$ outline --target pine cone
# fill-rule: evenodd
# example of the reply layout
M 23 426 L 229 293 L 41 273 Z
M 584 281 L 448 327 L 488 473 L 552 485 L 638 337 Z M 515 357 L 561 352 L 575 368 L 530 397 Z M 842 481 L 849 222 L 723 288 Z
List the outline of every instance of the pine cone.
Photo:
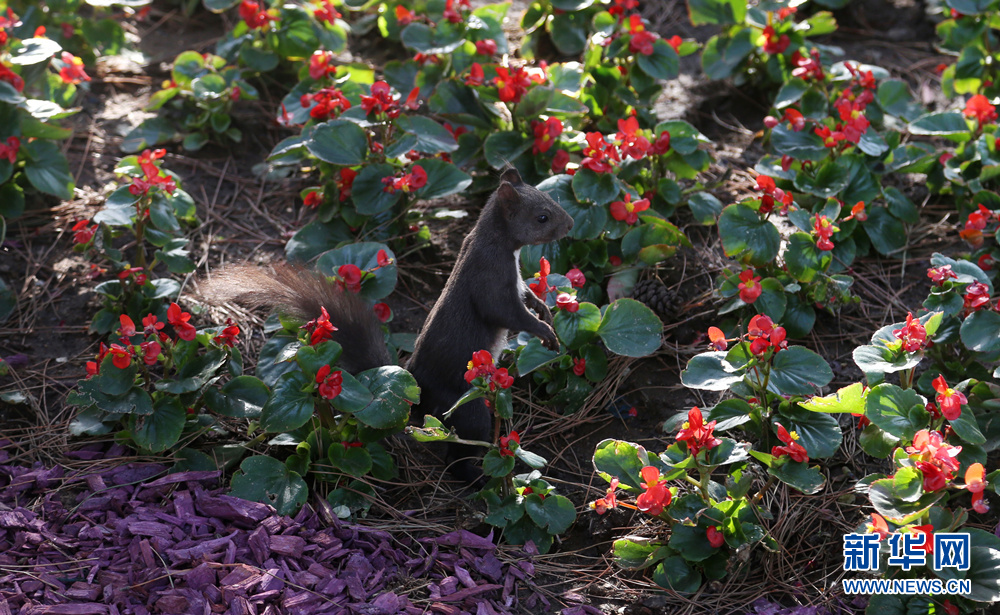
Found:
M 675 315 L 680 307 L 680 299 L 677 292 L 668 288 L 659 280 L 654 278 L 639 281 L 635 286 L 632 294 L 633 298 L 643 303 L 660 315 L 667 317 Z

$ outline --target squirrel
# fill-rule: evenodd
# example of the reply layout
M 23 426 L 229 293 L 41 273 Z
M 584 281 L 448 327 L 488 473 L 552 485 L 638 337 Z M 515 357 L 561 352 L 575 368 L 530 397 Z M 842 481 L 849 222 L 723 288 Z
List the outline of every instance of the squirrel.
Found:
M 510 330 L 524 331 L 539 337 L 546 348 L 559 350 L 550 310 L 521 280 L 518 252 L 522 246 L 550 243 L 563 237 L 573 228 L 573 218 L 547 194 L 524 182 L 515 168 L 509 167 L 501 173 L 499 187 L 488 200 L 471 232 L 464 240 L 457 259 L 443 291 L 423 325 L 407 367 L 422 390 L 419 405 L 413 408 L 414 415 L 442 416 L 471 386 L 463 379 L 467 364 L 474 352 L 485 349 L 497 356 Z M 276 266 L 274 276 L 255 266 L 228 267 L 202 285 L 202 294 L 216 303 L 231 301 L 250 307 L 273 306 L 304 320 L 315 318 L 325 306 L 338 329 L 332 338 L 342 346 L 341 367 L 352 374 L 394 362 L 387 351 L 380 324 L 369 305 L 354 293 L 346 292 L 322 276 L 295 265 L 283 264 Z M 481 398 L 459 407 L 446 422 L 462 439 L 490 441 L 491 413 Z M 478 455 L 471 445 L 449 444 L 450 473 L 469 485 L 481 479 L 482 472 L 472 460 Z

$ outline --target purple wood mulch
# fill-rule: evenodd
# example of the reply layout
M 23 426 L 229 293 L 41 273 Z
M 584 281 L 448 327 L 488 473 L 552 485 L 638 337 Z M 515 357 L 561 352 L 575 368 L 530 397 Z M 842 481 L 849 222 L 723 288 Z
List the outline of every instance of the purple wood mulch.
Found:
M 340 522 L 325 501 L 303 508 L 294 518 L 278 516 L 272 507 L 227 496 L 216 471 L 167 473 L 165 465 L 127 464 L 100 471 L 69 473 L 64 468 L 3 465 L 9 458 L 0 441 L 0 615 L 144 615 L 154 613 L 194 615 L 225 613 L 232 615 L 382 615 L 427 613 L 488 615 L 523 611 L 550 612 L 553 607 L 532 585 L 534 570 L 529 554 L 514 564 L 502 564 L 490 539 L 462 530 L 420 539 Z M 86 450 L 68 454 L 79 459 L 115 459 L 125 451 L 116 445 L 107 451 Z M 601 612 L 590 606 L 575 605 L 568 613 Z

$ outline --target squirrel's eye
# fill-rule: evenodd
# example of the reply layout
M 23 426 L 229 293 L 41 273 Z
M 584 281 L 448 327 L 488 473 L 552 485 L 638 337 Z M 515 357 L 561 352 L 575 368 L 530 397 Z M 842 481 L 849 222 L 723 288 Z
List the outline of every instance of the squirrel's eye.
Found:
M 548 220 L 548 216 L 543 214 L 538 216 L 537 218 L 537 222 L 545 224 Z

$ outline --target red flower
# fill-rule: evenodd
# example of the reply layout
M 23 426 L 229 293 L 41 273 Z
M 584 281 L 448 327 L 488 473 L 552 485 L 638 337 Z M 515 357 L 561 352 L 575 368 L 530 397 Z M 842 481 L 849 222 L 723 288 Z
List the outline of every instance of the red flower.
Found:
M 502 389 L 507 389 L 511 387 L 514 381 L 514 378 L 510 376 L 508 370 L 505 368 L 498 368 L 493 374 L 489 386 L 490 390 L 495 390 L 496 386 Z
M 592 509 L 594 509 L 597 514 L 602 515 L 609 509 L 617 507 L 617 503 L 616 490 L 620 482 L 617 477 L 613 477 L 611 481 L 605 497 L 597 500 L 590 505 Z
M 163 329 L 166 325 L 163 323 L 158 321 L 157 317 L 153 314 L 149 314 L 142 319 L 143 328 L 143 333 L 145 336 L 156 335 L 158 331 Z
M 566 273 L 565 276 L 574 288 L 582 288 L 586 282 L 585 274 L 579 268 L 573 268 Z
M 179 338 L 186 341 L 190 341 L 195 339 L 197 332 L 194 326 L 189 323 L 190 318 L 190 314 L 182 311 L 177 303 L 171 303 L 167 311 L 168 321 L 175 329 Z
M 942 374 L 933 380 L 933 387 L 938 394 L 936 400 L 943 415 L 950 421 L 953 421 L 960 417 L 962 411 L 961 406 L 967 403 L 967 398 L 961 393 L 949 387 Z
M 893 335 L 898 339 L 902 341 L 902 349 L 908 352 L 916 352 L 926 347 L 927 342 L 926 337 L 926 332 L 924 326 L 919 319 L 913 317 L 912 313 L 908 313 L 905 324 L 901 329 L 893 330 Z
M 635 224 L 638 220 L 638 214 L 649 209 L 650 204 L 648 199 L 642 199 L 632 203 L 630 194 L 626 191 L 624 201 L 615 201 L 610 204 L 610 211 L 612 218 L 618 221 L 623 221 L 630 225 Z
M 497 43 L 492 39 L 485 39 L 475 42 L 476 53 L 480 55 L 493 56 L 497 51 Z
M 392 313 L 391 309 L 387 304 L 383 302 L 379 302 L 373 306 L 373 310 L 375 314 L 379 321 L 384 323 L 389 321 L 392 317 Z
M 551 272 L 551 267 L 549 262 L 545 257 L 541 257 L 539 262 L 540 264 L 540 271 L 534 275 L 536 280 L 528 284 L 529 288 L 533 291 L 538 298 L 544 300 L 549 290 L 547 282 L 547 277 Z
M 620 149 L 623 156 L 627 156 L 636 159 L 641 159 L 646 153 L 650 146 L 649 142 L 645 137 L 638 133 L 639 129 L 638 119 L 634 116 L 624 119 L 619 119 L 617 123 L 618 131 L 616 137 L 621 143 Z
M 864 134 L 870 124 L 863 112 L 865 106 L 856 101 L 852 102 L 845 100 L 840 100 L 836 104 L 841 120 L 844 122 L 840 128 L 843 132 L 845 139 L 854 144 L 858 144 L 862 134 Z
M 539 83 L 544 82 L 544 77 L 540 77 L 534 73 L 530 73 L 522 67 L 511 70 L 507 67 L 496 67 L 497 76 L 492 83 L 498 88 L 498 95 L 501 101 L 506 102 L 518 103 L 531 85 L 532 81 Z
M 969 99 L 963 112 L 966 117 L 975 118 L 979 126 L 995 121 L 998 117 L 996 109 L 989 101 L 986 96 L 980 94 L 976 94 Z
M 302 328 L 307 330 L 310 334 L 309 344 L 313 346 L 332 338 L 332 333 L 338 330 L 329 320 L 329 315 L 325 307 L 321 307 L 321 313 L 319 317 L 308 322 Z
M 581 377 L 584 376 L 586 368 L 586 360 L 582 358 L 574 358 L 573 361 L 574 362 L 572 371 L 576 375 Z
M 713 526 L 706 529 L 706 536 L 710 545 L 714 548 L 721 548 L 725 542 L 723 533 L 719 529 L 718 527 Z
M 607 173 L 613 170 L 613 163 L 617 163 L 621 160 L 619 152 L 615 146 L 606 142 L 604 135 L 598 132 L 591 132 L 586 134 L 587 147 L 584 148 L 583 153 L 585 157 L 580 165 L 598 173 Z
M 905 451 L 924 476 L 923 487 L 925 491 L 932 492 L 942 489 L 958 470 L 960 466 L 957 456 L 962 450 L 962 446 L 951 446 L 944 442 L 943 436 L 937 431 L 930 431 L 925 429 L 918 431 L 915 435 L 911 446 L 906 447 Z
M 467 370 L 464 376 L 465 380 L 470 384 L 477 378 L 481 376 L 485 377 L 492 376 L 496 370 L 491 353 L 486 350 L 481 350 L 474 353 L 472 359 L 467 365 Z
M 860 201 L 852 207 L 850 215 L 843 219 L 846 220 L 856 219 L 860 221 L 866 221 L 868 217 L 865 208 L 865 203 Z
M 135 336 L 136 332 L 136 328 L 134 323 L 130 317 L 124 314 L 120 315 L 120 335 L 127 337 Z
M 69 53 L 64 51 L 61 56 L 61 60 L 63 65 L 59 72 L 61 80 L 65 83 L 71 83 L 76 84 L 82 81 L 89 81 L 92 79 L 84 72 L 82 59 L 76 57 Z
M 579 304 L 576 300 L 574 296 L 567 293 L 560 293 L 557 297 L 556 301 L 557 307 L 568 312 L 573 313 L 577 312 L 579 308 Z
M 515 431 L 511 431 L 509 436 L 501 436 L 499 440 L 499 452 L 501 456 L 515 456 L 514 452 L 510 447 L 511 442 L 518 444 L 520 444 L 519 434 Z
M 769 25 L 764 28 L 762 35 L 764 42 L 762 48 L 765 53 L 773 55 L 781 54 L 786 50 L 790 43 L 790 39 L 787 34 L 777 35 L 773 27 Z
M 383 178 L 383 182 L 384 186 L 383 191 L 391 193 L 398 191 L 406 193 L 422 188 L 426 185 L 428 176 L 425 170 L 419 165 L 414 165 L 410 173 L 405 174 L 398 178 L 392 177 Z
M 759 298 L 762 293 L 763 288 L 760 284 L 761 276 L 755 276 L 753 269 L 748 269 L 741 272 L 739 276 L 740 282 L 738 285 L 740 299 L 747 304 L 752 304 Z
M 648 155 L 660 155 L 664 154 L 670 150 L 670 132 L 665 130 L 660 133 L 659 137 L 652 143 L 647 151 Z
M 446 0 L 445 8 L 442 16 L 448 21 L 452 23 L 461 23 L 463 20 L 461 13 L 454 9 L 454 0 Z M 465 6 L 468 6 L 466 2 Z
M 654 44 L 657 38 L 655 34 L 647 31 L 643 25 L 641 16 L 637 14 L 633 14 L 628 19 L 627 24 L 631 37 L 629 44 L 629 49 L 631 53 L 635 54 L 637 53 L 648 56 L 652 55 L 654 51 Z
M 156 340 L 151 340 L 140 344 L 140 348 L 143 352 L 143 360 L 145 364 L 151 366 L 156 364 L 158 360 L 158 357 L 162 349 L 161 345 Z
M 666 486 L 666 482 L 661 479 L 659 470 L 653 466 L 644 466 L 640 472 L 643 481 L 641 485 L 646 491 L 638 496 L 636 503 L 639 510 L 654 516 L 660 515 L 671 502 L 672 494 Z
M 337 274 L 340 279 L 338 283 L 341 287 L 351 292 L 356 293 L 360 293 L 363 274 L 359 267 L 353 264 L 348 263 L 340 266 L 337 271 Z
M 417 16 L 406 7 L 401 4 L 395 7 L 395 14 L 399 27 L 404 27 L 410 24 L 415 18 Z
M 131 347 L 124 347 L 117 344 L 112 344 L 108 352 L 112 357 L 112 361 L 114 366 L 119 369 L 125 369 L 131 365 L 132 349 Z
M 318 385 L 319 383 L 318 391 L 321 397 L 328 400 L 333 399 L 339 395 L 342 391 L 342 385 L 343 379 L 342 372 L 338 370 L 331 373 L 331 365 L 323 365 L 317 372 L 315 380 Z
M 371 85 L 369 96 L 361 96 L 361 107 L 366 114 L 374 113 L 379 114 L 385 113 L 391 120 L 399 115 L 399 110 L 397 106 L 395 98 L 392 96 L 390 86 L 384 81 L 377 81 Z M 401 5 L 397 5 L 397 9 L 401 7 Z
M 251 29 L 259 29 L 264 28 L 272 21 L 277 21 L 277 18 L 269 14 L 266 10 L 261 7 L 260 3 L 250 0 L 243 0 L 240 5 L 239 10 L 239 14 L 241 18 L 247 25 Z
M 483 67 L 478 63 L 473 63 L 470 69 L 470 75 L 465 80 L 465 84 L 469 86 L 479 86 L 483 85 L 485 77 Z
M 830 239 L 835 232 L 839 231 L 839 228 L 833 225 L 831 221 L 825 215 L 815 214 L 813 233 L 818 237 L 817 244 L 818 250 L 827 251 L 834 249 L 834 245 Z
M 563 174 L 566 170 L 566 166 L 568 163 L 570 158 L 569 154 L 566 150 L 558 149 L 553 159 L 551 169 L 554 174 Z
M 991 271 L 996 263 L 998 261 L 991 254 L 987 253 L 980 256 L 977 260 L 977 265 L 984 271 Z
M 675 35 L 668 39 L 665 39 L 668 44 L 674 49 L 675 53 L 679 53 L 679 50 L 684 41 L 679 35 Z
M 322 203 L 323 199 L 323 193 L 319 191 L 315 190 L 310 190 L 305 196 L 304 201 L 304 205 L 311 208 L 315 208 Z
M 720 328 L 712 326 L 708 330 L 708 335 L 710 343 L 710 347 L 715 349 L 717 351 L 725 351 L 728 347 L 728 341 Z
M 880 515 L 876 513 L 871 513 L 872 522 L 867 525 L 867 533 L 878 533 L 880 542 L 883 538 L 887 538 L 890 534 L 886 520 Z
M 8 137 L 5 144 L 0 144 L 0 159 L 6 158 L 11 164 L 17 163 L 16 162 L 20 146 L 20 138 L 12 136 Z
M 807 81 L 813 79 L 821 81 L 825 78 L 820 57 L 820 53 L 817 49 L 813 49 L 808 56 L 803 56 L 799 51 L 795 51 L 790 59 L 794 67 L 792 75 Z
M 0 81 L 4 81 L 10 84 L 19 92 L 23 91 L 24 87 L 24 82 L 22 77 L 8 68 L 5 64 L 0 63 Z
M 988 484 L 985 480 L 985 471 L 983 465 L 977 462 L 970 465 L 965 474 L 966 489 L 972 493 L 972 503 L 973 509 L 982 514 L 988 513 L 989 509 L 988 503 L 984 499 L 984 493 L 985 489 Z
M 720 444 L 721 440 L 714 437 L 713 433 L 716 421 L 712 421 L 705 425 L 702 413 L 698 407 L 693 407 L 688 413 L 688 419 L 678 432 L 676 438 L 678 442 L 684 442 L 691 454 L 696 456 L 702 450 L 708 450 Z
M 300 103 L 303 108 L 308 108 L 311 104 L 315 104 L 310 110 L 310 117 L 319 120 L 325 120 L 336 116 L 340 113 L 352 107 L 351 103 L 343 94 L 341 90 L 333 87 L 321 88 L 317 93 L 309 93 L 305 94 L 300 97 Z
M 934 527 L 930 524 L 925 525 L 911 527 L 912 532 L 912 536 L 917 537 L 921 535 L 924 537 L 923 542 L 914 548 L 923 550 L 928 554 L 933 553 L 933 533 Z
M 335 20 L 342 17 L 341 13 L 336 9 L 330 0 L 322 0 L 320 8 L 315 9 L 313 16 L 319 21 L 333 25 Z
M 130 193 L 135 196 L 146 196 L 149 192 L 149 190 L 157 186 L 162 186 L 163 190 L 168 194 L 172 194 L 176 188 L 176 182 L 172 177 L 165 173 L 161 172 L 161 169 L 152 162 L 153 158 L 146 158 L 146 162 L 140 155 L 139 162 L 140 166 L 144 174 L 142 178 L 138 177 L 132 177 L 132 183 L 129 189 Z M 146 152 L 142 154 L 145 156 Z
M 351 196 L 351 192 L 354 181 L 358 174 L 359 173 L 347 167 L 339 169 L 340 170 L 336 183 L 339 193 L 339 200 L 344 201 Z
M 533 121 L 531 125 L 534 136 L 533 154 L 537 154 L 549 151 L 563 131 L 563 124 L 558 118 L 550 117 L 544 121 Z
M 81 220 L 74 224 L 71 230 L 74 234 L 74 243 L 79 244 L 88 244 L 92 239 L 95 233 L 99 229 L 98 225 L 89 226 L 89 220 Z
M 772 455 L 776 458 L 784 456 L 789 456 L 794 462 L 808 462 L 809 458 L 806 449 L 796 441 L 800 438 L 795 431 L 789 432 L 782 425 L 777 424 L 777 432 L 778 438 L 787 446 L 776 446 L 772 448 Z
M 240 330 L 238 326 L 231 319 L 227 319 L 226 323 L 227 325 L 220 334 L 214 337 L 213 341 L 218 344 L 224 346 L 233 347 Z
M 334 60 L 333 53 L 320 50 L 316 50 L 312 55 L 309 62 L 309 74 L 311 79 L 320 80 L 325 76 L 336 72 L 337 68 L 333 61 Z
M 963 306 L 966 311 L 977 311 L 983 308 L 989 308 L 990 304 L 990 296 L 989 287 L 985 284 L 978 282 L 974 282 L 967 287 L 965 292 Z

